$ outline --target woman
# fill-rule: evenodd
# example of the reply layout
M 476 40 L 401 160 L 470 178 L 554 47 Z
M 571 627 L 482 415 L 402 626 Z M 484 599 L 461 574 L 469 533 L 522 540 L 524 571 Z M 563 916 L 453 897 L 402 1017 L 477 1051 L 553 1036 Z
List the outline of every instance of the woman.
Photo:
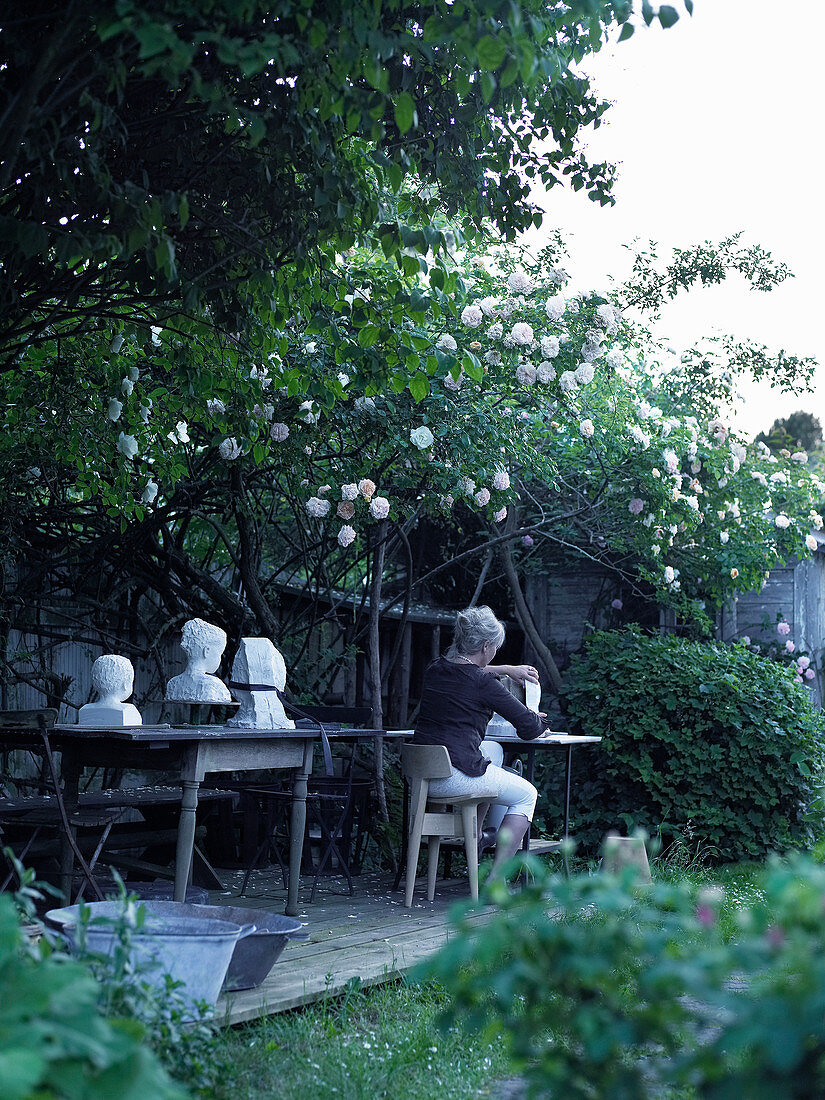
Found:
M 429 790 L 432 797 L 466 794 L 479 790 L 498 789 L 497 802 L 506 806 L 499 833 L 494 867 L 512 857 L 519 848 L 532 819 L 537 797 L 536 788 L 521 776 L 491 761 L 490 757 L 497 753 L 500 762 L 500 745 L 484 741 L 485 731 L 494 711 L 513 724 L 520 738 L 532 740 L 544 731 L 543 715 L 531 711 L 512 696 L 496 677 L 506 675 L 521 683 L 527 680 L 538 683 L 537 671 L 531 666 L 489 665 L 504 640 L 505 630 L 488 606 L 469 608 L 457 614 L 453 642 L 446 655 L 433 661 L 426 670 L 423 694 L 413 743 L 444 745 L 448 750 L 453 772 L 449 778 L 430 781 Z M 492 838 L 482 834 L 481 826 L 487 805 L 480 809 L 479 833 L 481 850 Z

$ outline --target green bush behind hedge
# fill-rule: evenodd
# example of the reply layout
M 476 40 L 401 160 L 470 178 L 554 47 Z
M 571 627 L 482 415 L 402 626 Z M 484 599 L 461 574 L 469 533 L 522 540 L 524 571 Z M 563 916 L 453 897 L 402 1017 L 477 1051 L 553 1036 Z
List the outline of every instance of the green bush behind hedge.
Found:
M 595 848 L 608 828 L 642 828 L 655 835 L 660 829 L 666 843 L 676 835 L 688 836 L 718 861 L 761 858 L 769 852 L 809 846 L 821 832 L 818 810 L 824 760 L 822 715 L 788 669 L 738 645 L 692 642 L 674 637 L 646 636 L 637 629 L 595 633 L 572 663 L 564 689 L 570 729 L 603 737 L 601 747 L 577 753 L 571 827 L 584 850 Z M 559 776 L 545 770 L 548 802 L 559 798 Z

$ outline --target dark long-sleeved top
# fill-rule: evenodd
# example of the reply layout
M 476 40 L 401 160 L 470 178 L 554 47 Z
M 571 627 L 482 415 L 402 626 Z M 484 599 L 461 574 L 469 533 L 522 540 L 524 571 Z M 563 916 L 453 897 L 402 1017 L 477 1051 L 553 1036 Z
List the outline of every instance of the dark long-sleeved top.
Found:
M 439 744 L 447 747 L 453 767 L 470 776 L 482 776 L 490 763 L 478 749 L 494 711 L 515 726 L 518 736 L 525 740 L 532 740 L 541 734 L 544 728 L 543 720 L 517 700 L 492 674 L 483 672 L 476 664 L 452 661 L 442 656 L 431 663 L 425 671 L 424 689 L 413 742 L 420 744 Z

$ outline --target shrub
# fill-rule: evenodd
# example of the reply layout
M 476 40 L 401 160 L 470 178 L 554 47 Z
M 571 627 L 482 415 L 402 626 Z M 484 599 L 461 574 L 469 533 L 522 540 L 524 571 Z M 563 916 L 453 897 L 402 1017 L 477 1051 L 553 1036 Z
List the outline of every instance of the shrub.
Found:
M 579 759 L 572 819 L 574 835 L 587 846 L 597 845 L 607 829 L 618 825 L 662 832 L 665 840 L 681 832 L 709 850 L 714 860 L 760 859 L 770 852 L 811 844 L 815 840 L 812 809 L 822 774 L 821 716 L 791 671 L 741 646 L 693 642 L 671 637 L 650 637 L 635 630 L 595 633 L 571 665 L 565 693 L 571 727 L 604 738 L 599 750 L 587 756 L 588 777 L 582 781 L 583 764 Z
M 760 879 L 761 892 L 737 911 L 737 935 L 728 941 L 718 919 L 725 900 L 722 888 L 697 888 L 689 883 L 634 885 L 632 875 L 542 876 L 519 896 L 510 897 L 501 883 L 491 892 L 502 910 L 485 926 L 458 921 L 459 932 L 425 968 L 426 977 L 440 981 L 454 998 L 445 1026 L 460 1024 L 479 1037 L 495 1037 L 509 1053 L 513 1070 L 524 1073 L 535 1095 L 580 1100 L 661 1100 L 675 1088 L 699 1100 L 775 1100 L 804 1100 L 825 1095 L 825 869 L 796 857 L 785 864 L 775 858 Z

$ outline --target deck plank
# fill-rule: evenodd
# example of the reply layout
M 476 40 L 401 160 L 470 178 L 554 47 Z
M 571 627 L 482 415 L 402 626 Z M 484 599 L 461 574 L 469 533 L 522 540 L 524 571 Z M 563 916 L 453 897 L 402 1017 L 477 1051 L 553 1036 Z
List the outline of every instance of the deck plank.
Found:
M 452 934 L 448 916 L 454 903 L 468 899 L 467 879 L 439 881 L 434 902 L 427 902 L 424 881 L 419 882 L 411 909 L 403 907 L 403 892 L 390 892 L 389 877 L 366 873 L 355 880 L 356 892 L 352 898 L 335 878 L 320 884 L 314 905 L 304 904 L 299 919 L 306 922 L 310 940 L 290 942 L 266 980 L 257 988 L 223 995 L 218 1002 L 216 1018 L 226 1025 L 242 1023 L 341 994 L 355 978 L 364 986 L 395 979 L 435 953 Z M 236 897 L 234 890 L 211 895 L 212 904 L 232 904 L 283 912 L 285 894 L 274 879 L 260 872 L 252 888 L 259 896 Z M 475 922 L 489 920 L 494 910 L 481 905 L 469 918 Z

